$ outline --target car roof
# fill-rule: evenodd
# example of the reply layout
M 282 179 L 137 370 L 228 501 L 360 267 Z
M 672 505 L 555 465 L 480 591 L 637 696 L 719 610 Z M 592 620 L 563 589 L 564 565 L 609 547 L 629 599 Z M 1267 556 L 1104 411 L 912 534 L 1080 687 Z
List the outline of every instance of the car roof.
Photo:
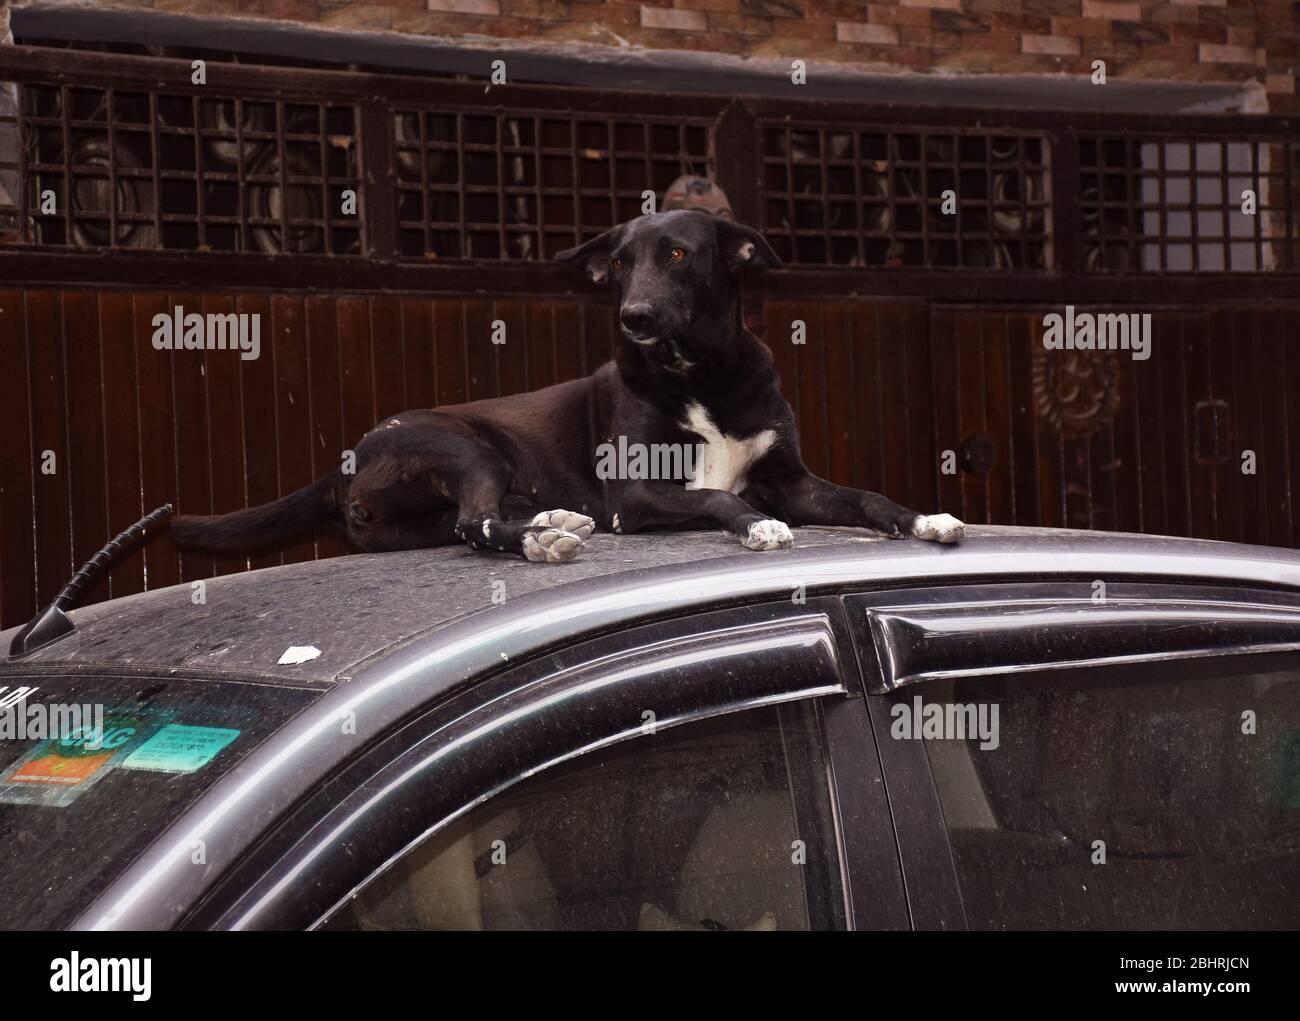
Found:
M 1181 575 L 1300 588 L 1300 551 L 1167 537 L 1055 529 L 974 526 L 956 546 L 886 539 L 852 528 L 799 528 L 794 550 L 760 554 L 739 548 L 735 538 L 716 532 L 592 536 L 581 558 L 564 565 L 537 565 L 518 558 L 454 547 L 330 558 L 206 579 L 201 603 L 189 582 L 73 610 L 76 634 L 20 660 L 0 659 L 0 673 L 110 671 L 241 679 L 291 686 L 331 687 L 378 659 L 469 616 L 491 613 L 506 604 L 553 608 L 567 599 L 602 593 L 628 607 L 641 587 L 652 585 L 657 596 L 646 601 L 646 611 L 662 614 L 670 602 L 683 609 L 780 591 L 801 583 L 850 585 L 923 578 L 1079 574 L 1116 577 L 1127 573 Z M 278 664 L 290 646 L 314 646 L 321 654 L 301 664 Z M 6 654 L 16 628 L 0 633 L 0 649 Z M 574 635 L 595 627 L 590 619 L 573 622 Z
M 1241 584 L 1285 589 L 1282 599 L 1295 600 L 1300 589 L 1300 552 L 1204 541 L 1064 530 L 976 527 L 956 546 L 884 540 L 851 529 L 797 529 L 794 551 L 750 553 L 718 533 L 592 537 L 582 559 L 554 568 L 455 548 L 337 559 L 214 579 L 209 583 L 206 607 L 190 609 L 188 585 L 77 611 L 80 638 L 1 669 L 56 672 L 95 670 L 125 647 L 142 662 L 171 663 L 195 677 L 243 669 L 273 683 L 317 686 L 317 697 L 194 802 L 73 924 L 80 928 L 162 928 L 179 922 L 213 880 L 347 758 L 459 688 L 578 638 L 703 609 L 788 597 L 801 585 L 808 594 L 1058 578 L 1086 583 L 1093 579 L 1191 580 L 1207 588 Z M 285 645 L 315 642 L 323 655 L 293 668 L 270 665 Z M 197 838 L 209 848 L 209 870 L 194 870 L 191 851 Z M 493 580 L 505 583 L 505 603 L 493 603 Z M 157 645 L 128 637 L 137 626 Z M 339 720 L 353 723 L 341 742 Z

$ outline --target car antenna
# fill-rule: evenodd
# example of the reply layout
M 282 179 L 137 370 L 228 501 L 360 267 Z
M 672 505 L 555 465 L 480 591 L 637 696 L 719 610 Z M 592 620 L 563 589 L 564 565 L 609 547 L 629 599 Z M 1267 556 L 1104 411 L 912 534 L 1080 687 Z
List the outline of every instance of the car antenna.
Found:
M 25 656 L 58 640 L 75 631 L 75 626 L 65 611 L 72 609 L 77 598 L 88 584 L 101 578 L 115 554 L 122 550 L 139 544 L 151 527 L 164 520 L 173 513 L 173 505 L 168 503 L 149 513 L 116 536 L 88 560 L 45 609 L 37 614 L 16 636 L 10 646 L 9 652 L 11 659 Z

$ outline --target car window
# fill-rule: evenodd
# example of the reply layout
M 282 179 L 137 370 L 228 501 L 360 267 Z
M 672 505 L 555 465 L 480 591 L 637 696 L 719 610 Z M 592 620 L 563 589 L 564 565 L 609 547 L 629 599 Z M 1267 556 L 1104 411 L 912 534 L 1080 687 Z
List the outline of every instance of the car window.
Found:
M 1295 657 L 1240 657 L 993 677 L 922 685 L 907 691 L 893 707 L 895 738 L 915 737 L 930 722 L 935 728 L 923 738 L 945 818 L 969 925 L 978 929 L 1073 928 L 1128 929 L 1294 928 L 1300 925 L 1300 661 Z
M 326 929 L 760 930 L 833 928 L 843 926 L 843 907 L 824 760 L 814 708 L 802 705 L 754 709 L 666 729 L 590 753 L 527 779 L 482 804 L 411 851 L 331 918 Z
M 194 801 L 316 697 L 319 692 L 229 681 L 147 677 L 7 675 L 0 682 L 0 928 L 52 928 L 70 924 Z M 206 850 L 196 845 L 193 858 L 197 868 L 205 864 Z

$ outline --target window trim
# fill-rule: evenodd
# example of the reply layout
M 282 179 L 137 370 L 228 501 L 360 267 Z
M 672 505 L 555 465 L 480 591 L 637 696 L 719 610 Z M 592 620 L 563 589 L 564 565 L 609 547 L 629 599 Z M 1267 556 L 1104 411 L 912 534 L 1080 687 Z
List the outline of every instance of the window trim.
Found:
M 863 660 L 871 665 L 866 678 L 868 693 L 881 694 L 929 680 L 1032 670 L 1068 669 L 1092 664 L 1133 663 L 1300 650 L 1300 599 L 1274 591 L 1189 583 L 1131 582 L 1108 579 L 1105 603 L 1092 601 L 1093 581 L 1079 579 L 1071 582 L 1029 583 L 951 588 L 939 592 L 915 589 L 847 597 L 846 608 Z M 1025 647 L 1041 629 L 1075 622 L 1098 627 L 1073 628 L 1071 649 Z M 1189 624 L 1202 625 L 1197 635 L 1186 629 Z
M 890 736 L 891 710 L 896 703 L 906 703 L 925 691 L 927 681 L 952 677 L 951 673 L 908 680 L 892 687 L 870 624 L 872 612 L 934 612 L 965 605 L 983 604 L 987 620 L 1013 612 L 1028 600 L 1068 602 L 1090 591 L 1091 581 L 1081 578 L 1065 578 L 1031 583 L 1023 580 L 866 593 L 842 597 L 868 693 L 867 703 L 896 832 L 910 915 L 915 929 L 965 930 L 969 928 L 952 850 L 933 773 L 923 741 L 897 741 Z M 1300 597 L 1289 591 L 1172 577 L 1168 579 L 1107 580 L 1108 599 L 1152 606 L 1156 617 L 1167 604 L 1222 601 L 1275 610 L 1281 620 L 1300 619 Z M 1285 648 L 1232 645 L 1194 658 L 1202 659 L 1249 655 L 1273 655 L 1290 650 L 1289 642 Z M 1060 668 L 1100 669 L 1132 663 L 1132 658 L 1101 659 L 1063 663 Z M 1022 664 L 1025 671 L 1043 672 L 1042 664 Z
M 583 701 L 594 692 L 612 693 L 625 704 L 673 706 L 655 722 L 657 730 L 762 706 L 805 700 L 832 704 L 851 701 L 841 665 L 844 636 L 831 627 L 838 600 L 828 596 L 797 607 L 787 603 L 740 607 L 645 626 L 550 654 L 464 692 L 388 738 L 338 779 L 346 794 L 332 802 L 323 791 L 249 859 L 225 879 L 184 925 L 188 928 L 319 928 L 359 891 L 401 860 L 404 855 L 482 802 L 538 771 L 643 734 L 639 711 L 630 727 L 613 721 L 620 710 L 604 697 Z M 725 688 L 710 679 L 708 667 L 724 659 L 756 653 L 780 657 L 775 670 L 733 671 Z M 836 848 L 846 900 L 851 881 L 853 845 Z M 587 709 L 582 726 L 555 722 L 574 707 Z M 453 791 L 438 791 L 444 777 L 471 769 L 469 781 L 459 776 Z M 842 762 L 835 775 L 860 787 L 864 783 Z M 831 787 L 833 821 L 844 814 Z M 663 668 L 665 654 L 677 661 L 677 674 Z M 506 747 L 516 759 L 505 766 L 499 761 Z M 401 820 L 435 817 L 431 826 Z M 418 804 L 421 815 L 400 811 Z

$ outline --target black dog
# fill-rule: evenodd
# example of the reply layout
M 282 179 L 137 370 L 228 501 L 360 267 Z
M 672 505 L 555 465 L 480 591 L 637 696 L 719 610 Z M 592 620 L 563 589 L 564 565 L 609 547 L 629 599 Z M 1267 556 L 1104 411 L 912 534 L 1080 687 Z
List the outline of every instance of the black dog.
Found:
M 775 267 L 780 263 L 760 232 L 698 211 L 672 211 L 637 218 L 557 257 L 584 267 L 594 282 L 611 282 L 618 292 L 623 340 L 614 359 L 588 377 L 525 394 L 398 414 L 375 426 L 356 447 L 356 474 L 337 471 L 274 503 L 213 517 L 181 516 L 170 525 L 178 542 L 212 548 L 249 548 L 296 538 L 320 523 L 341 520 L 353 545 L 367 552 L 436 546 L 460 541 L 549 563 L 572 559 L 597 525 L 618 532 L 722 526 L 750 550 L 769 550 L 792 545 L 789 525 L 857 525 L 893 535 L 952 543 L 962 537 L 964 524 L 947 514 L 923 516 L 870 492 L 841 487 L 811 475 L 801 460 L 795 417 L 780 392 L 769 350 L 743 326 L 736 275 L 740 266 Z M 692 478 L 599 478 L 595 467 L 600 445 L 617 442 L 701 451 Z

